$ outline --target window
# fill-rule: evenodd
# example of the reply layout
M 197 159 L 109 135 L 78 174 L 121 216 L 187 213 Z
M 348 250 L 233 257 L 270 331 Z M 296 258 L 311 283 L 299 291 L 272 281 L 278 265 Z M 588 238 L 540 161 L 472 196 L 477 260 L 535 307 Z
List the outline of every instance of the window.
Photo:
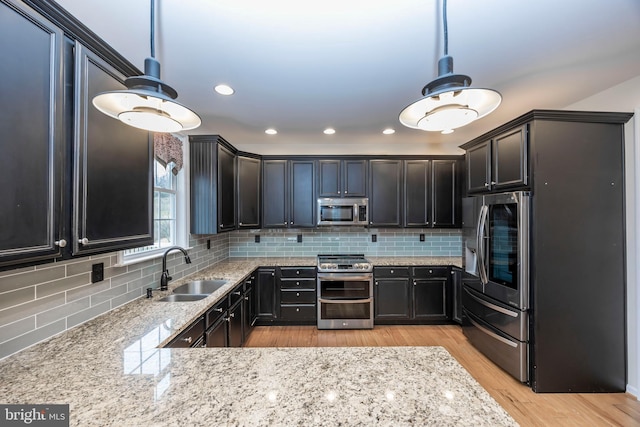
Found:
M 176 245 L 187 247 L 186 216 L 185 177 L 185 171 L 181 170 L 176 177 L 172 172 L 174 164 L 170 163 L 165 167 L 154 159 L 154 244 L 148 246 L 131 249 L 119 252 L 117 265 L 125 265 L 160 256 L 164 253 L 165 248 Z

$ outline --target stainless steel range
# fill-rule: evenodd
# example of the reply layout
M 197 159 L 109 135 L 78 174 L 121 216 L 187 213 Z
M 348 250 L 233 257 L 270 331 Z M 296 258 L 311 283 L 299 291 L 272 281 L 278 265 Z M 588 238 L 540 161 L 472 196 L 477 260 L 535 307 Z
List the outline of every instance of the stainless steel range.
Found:
M 318 264 L 317 286 L 318 304 L 317 329 L 373 329 L 373 265 L 361 254 L 343 254 L 341 255 L 318 255 L 317 266 Z

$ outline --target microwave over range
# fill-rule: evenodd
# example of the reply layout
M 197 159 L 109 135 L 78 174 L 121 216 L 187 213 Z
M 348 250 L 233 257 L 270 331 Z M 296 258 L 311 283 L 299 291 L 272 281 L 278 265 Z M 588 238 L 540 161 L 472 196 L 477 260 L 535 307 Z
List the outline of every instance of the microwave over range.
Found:
M 318 226 L 328 226 L 351 225 L 364 226 L 368 225 L 368 198 L 319 198 L 317 205 Z

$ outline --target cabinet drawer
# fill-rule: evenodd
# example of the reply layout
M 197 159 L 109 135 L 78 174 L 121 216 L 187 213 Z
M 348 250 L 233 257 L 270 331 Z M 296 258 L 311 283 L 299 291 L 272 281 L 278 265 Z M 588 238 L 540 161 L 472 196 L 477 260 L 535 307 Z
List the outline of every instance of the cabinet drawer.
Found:
M 287 305 L 281 305 L 281 320 L 294 321 L 301 321 L 316 320 L 316 304 L 289 304 Z
M 316 291 L 307 291 L 299 290 L 301 291 L 293 290 L 285 290 L 281 292 L 281 304 L 291 304 L 289 303 L 297 304 L 311 304 L 315 303 L 316 299 Z
M 488 324 L 504 333 L 509 335 L 517 340 L 524 342 L 528 340 L 528 328 L 529 324 L 528 320 L 527 313 L 514 308 L 485 296 L 465 286 L 462 293 L 462 304 L 465 310 Z
M 242 299 L 243 291 L 243 284 L 236 286 L 228 295 L 229 302 L 229 306 L 233 306 L 236 303 Z
M 316 278 L 316 267 L 281 267 L 280 270 L 282 278 Z
M 413 277 L 416 278 L 445 278 L 445 279 L 449 277 L 450 271 L 449 267 L 413 267 Z
M 281 289 L 295 289 L 316 290 L 316 279 L 282 279 L 280 282 Z
M 224 316 L 226 311 L 228 308 L 228 298 L 224 298 L 208 310 L 205 314 L 205 328 L 207 329 L 211 327 L 220 317 Z
M 202 336 L 204 332 L 204 317 L 201 317 L 184 331 L 179 334 L 176 338 L 169 343 L 166 347 L 173 348 L 193 347 L 197 342 Z
M 374 267 L 374 278 L 405 278 L 409 277 L 409 267 Z

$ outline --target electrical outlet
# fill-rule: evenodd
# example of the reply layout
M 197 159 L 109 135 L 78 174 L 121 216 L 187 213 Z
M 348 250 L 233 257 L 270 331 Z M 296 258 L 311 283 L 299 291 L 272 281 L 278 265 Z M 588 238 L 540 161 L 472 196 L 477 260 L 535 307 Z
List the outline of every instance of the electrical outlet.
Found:
M 260 235 L 258 234 L 256 234 L 254 238 L 255 243 L 260 243 Z
M 208 250 L 211 249 L 211 243 L 210 239 L 207 239 L 206 246 Z
M 376 241 L 377 243 L 377 234 L 372 234 L 371 237 L 371 241 L 375 243 Z
M 101 282 L 104 278 L 104 263 L 102 263 L 92 264 L 91 283 Z
M 300 243 L 302 242 L 302 234 L 298 234 L 297 237 L 297 242 Z
M 425 242 L 425 235 L 424 233 L 420 233 L 419 236 L 419 241 L 421 242 Z

